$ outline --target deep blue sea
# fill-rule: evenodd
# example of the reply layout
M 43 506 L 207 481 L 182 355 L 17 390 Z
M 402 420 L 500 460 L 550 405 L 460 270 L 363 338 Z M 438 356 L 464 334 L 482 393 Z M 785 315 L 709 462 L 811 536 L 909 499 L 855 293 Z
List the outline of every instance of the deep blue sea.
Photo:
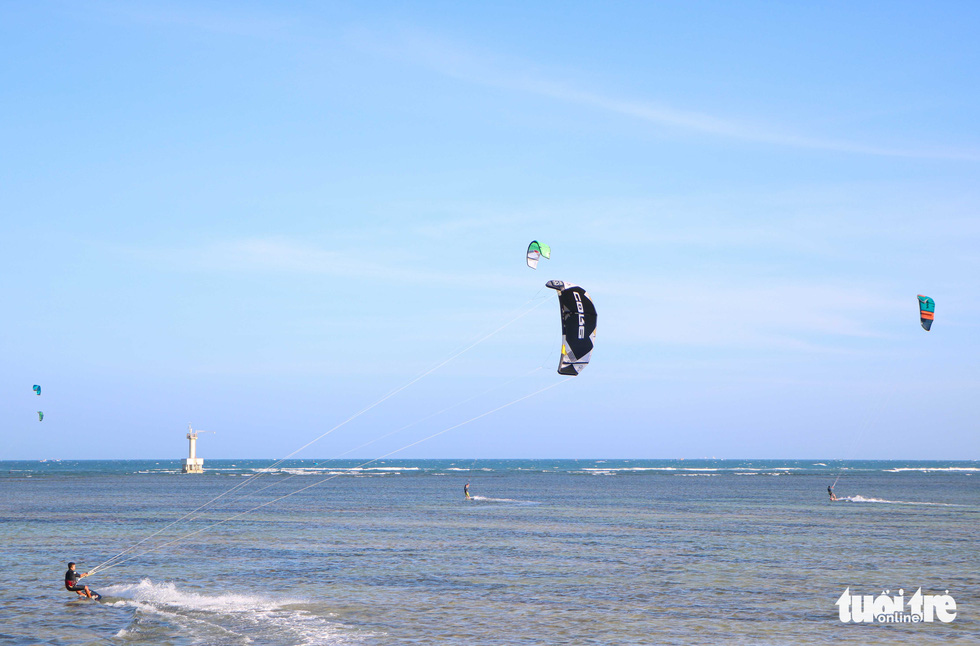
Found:
M 203 475 L 181 475 L 178 461 L 0 461 L 0 567 L 6 583 L 0 602 L 0 644 L 363 645 L 680 644 L 980 644 L 980 461 L 929 462 L 793 460 L 388 460 L 358 468 L 359 461 L 293 460 L 266 473 L 270 460 L 206 460 Z M 920 587 L 922 595 L 947 595 L 956 601 L 955 620 L 912 623 L 843 623 L 835 603 L 847 589 L 853 595 L 912 594 Z M 82 580 L 104 595 L 102 602 L 78 600 L 61 583 L 69 559 L 85 572 L 114 558 L 113 564 Z M 835 481 L 839 501 L 830 503 L 826 488 Z M 474 500 L 463 500 L 463 485 L 469 481 Z

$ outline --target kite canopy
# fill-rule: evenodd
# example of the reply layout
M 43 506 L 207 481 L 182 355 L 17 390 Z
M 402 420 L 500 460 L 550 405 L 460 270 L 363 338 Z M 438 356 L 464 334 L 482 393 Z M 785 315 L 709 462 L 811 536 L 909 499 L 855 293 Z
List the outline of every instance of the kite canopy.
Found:
M 926 331 L 930 330 L 934 319 L 935 303 L 932 298 L 922 295 L 917 296 L 919 302 L 920 310 L 920 321 L 922 326 Z
M 558 371 L 561 375 L 577 376 L 590 361 L 596 332 L 597 314 L 593 303 L 583 287 L 557 280 L 551 280 L 546 283 L 547 287 L 554 289 L 558 292 L 562 325 L 562 349 Z
M 34 385 L 33 388 L 34 392 L 39 396 L 41 395 L 41 387 L 38 385 Z
M 37 411 L 39 423 L 41 421 L 43 421 L 44 415 L 42 411 Z
M 546 259 L 550 259 L 550 255 L 551 251 L 550 246 L 539 242 L 535 240 L 530 243 L 527 252 L 527 264 L 531 269 L 536 269 L 540 257 L 544 257 Z

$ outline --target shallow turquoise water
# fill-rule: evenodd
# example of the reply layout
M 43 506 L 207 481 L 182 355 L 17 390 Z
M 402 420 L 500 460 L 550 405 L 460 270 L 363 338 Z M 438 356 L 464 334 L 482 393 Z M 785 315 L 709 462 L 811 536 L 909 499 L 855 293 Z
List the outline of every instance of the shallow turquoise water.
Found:
M 8 590 L 0 602 L 0 644 L 603 644 L 976 643 L 980 632 L 980 462 L 676 461 L 621 461 L 391 460 L 357 471 L 357 461 L 292 461 L 274 473 L 253 477 L 271 461 L 207 461 L 205 475 L 179 476 L 177 461 L 0 462 L 0 540 Z M 958 617 L 949 624 L 852 625 L 840 622 L 834 602 L 848 586 L 855 595 L 922 588 L 924 594 L 950 593 L 957 602 Z M 76 560 L 83 572 L 136 544 L 201 504 L 244 483 L 199 515 L 176 524 L 125 555 L 133 559 L 83 580 L 107 596 L 102 603 L 75 601 L 60 583 L 67 560 Z M 322 484 L 235 518 L 236 514 L 318 482 Z M 825 488 L 842 472 L 836 491 L 845 500 L 829 504 Z M 476 501 L 462 501 L 462 485 L 468 480 Z

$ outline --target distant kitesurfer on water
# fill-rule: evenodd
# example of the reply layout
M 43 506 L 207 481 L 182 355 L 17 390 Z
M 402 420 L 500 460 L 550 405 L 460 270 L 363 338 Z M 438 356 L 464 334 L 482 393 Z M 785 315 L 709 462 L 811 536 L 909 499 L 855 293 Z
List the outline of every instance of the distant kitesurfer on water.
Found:
M 464 486 L 464 499 L 468 499 L 467 500 L 471 499 L 471 497 L 469 493 L 469 482 L 467 482 Z
M 94 598 L 88 586 L 78 584 L 79 579 L 89 575 L 89 573 L 82 574 L 76 571 L 74 562 L 68 562 L 68 570 L 65 574 L 65 586 L 68 591 L 76 592 L 81 597 Z
M 838 500 L 833 490 L 833 485 L 829 485 L 827 489 L 829 494 L 830 500 L 831 501 L 836 501 Z

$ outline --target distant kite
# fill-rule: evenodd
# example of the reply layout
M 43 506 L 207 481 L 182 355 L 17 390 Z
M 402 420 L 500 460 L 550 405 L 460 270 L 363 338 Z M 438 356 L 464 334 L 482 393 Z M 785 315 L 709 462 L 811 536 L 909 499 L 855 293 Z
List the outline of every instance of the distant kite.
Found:
M 39 396 L 41 395 L 41 387 L 38 385 L 34 385 L 33 388 L 34 392 Z
M 531 242 L 527 250 L 527 266 L 533 269 L 536 269 L 538 264 L 539 258 L 543 256 L 546 259 L 550 259 L 550 255 L 551 251 L 550 246 L 539 242 L 535 240 Z
M 920 319 L 921 325 L 926 331 L 930 330 L 934 319 L 935 303 L 932 298 L 922 295 L 917 295 L 920 307 Z
M 41 411 L 37 411 L 39 423 L 41 421 L 43 421 L 44 415 L 45 414 Z

